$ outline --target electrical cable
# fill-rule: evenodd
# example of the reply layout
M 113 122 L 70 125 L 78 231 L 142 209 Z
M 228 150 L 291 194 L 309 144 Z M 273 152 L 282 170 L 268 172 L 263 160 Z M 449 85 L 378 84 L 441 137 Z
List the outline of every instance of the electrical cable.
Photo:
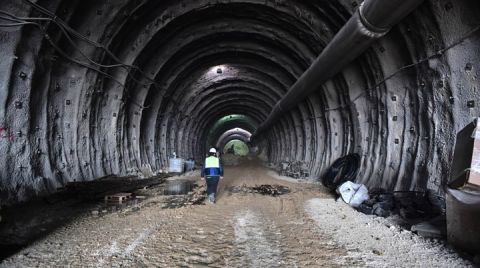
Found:
M 31 25 L 33 23 L 26 22 L 22 22 L 24 23 L 20 23 L 4 24 L 0 24 L 0 27 L 14 27 L 27 25 Z
M 45 38 L 50 44 L 60 55 L 68 60 L 88 69 L 92 70 L 106 77 L 119 84 L 122 88 L 126 89 L 126 85 L 125 85 L 120 81 L 111 75 L 87 63 L 81 61 L 77 59 L 70 57 L 67 53 L 57 46 L 53 40 L 50 37 L 46 31 L 43 26 L 38 23 L 34 22 L 22 21 L 21 18 L 17 17 L 16 16 L 0 10 L 0 14 L 6 14 L 12 18 L 7 18 L 0 15 L 0 19 L 12 21 L 18 21 L 18 23 L 8 24 L 4 24 L 0 24 L 0 28 L 3 25 L 6 27 L 9 27 L 25 25 L 30 25 L 35 26 L 44 34 Z M 143 109 L 147 109 L 150 107 L 146 107 L 136 102 L 131 100 L 131 98 L 127 96 L 131 101 L 135 105 L 139 107 L 143 110 Z M 66 35 L 68 40 L 68 33 L 61 31 Z M 135 82 L 139 81 L 133 78 Z
M 56 24 L 60 27 L 63 28 L 77 38 L 105 51 L 111 58 L 119 63 L 123 67 L 127 67 L 138 71 L 148 80 L 156 85 L 160 86 L 156 81 L 148 76 L 140 67 L 123 63 L 116 55 L 103 45 L 89 39 L 81 34 L 77 31 L 73 29 L 67 24 L 57 16 L 53 13 L 44 8 L 37 4 L 29 0 L 24 0 L 32 6 L 45 15 L 49 16 L 51 18 L 42 18 L 50 20 Z
M 29 25 L 35 25 L 43 32 L 47 40 L 52 46 L 56 50 L 65 58 L 83 67 L 93 70 L 106 77 L 111 79 L 120 85 L 124 89 L 126 90 L 126 85 L 119 81 L 109 74 L 103 71 L 77 59 L 72 58 L 64 51 L 59 48 L 48 35 L 43 27 L 38 23 L 27 21 L 29 20 L 46 21 L 53 22 L 61 31 L 67 40 L 87 61 L 96 66 L 102 68 L 111 68 L 124 67 L 127 71 L 127 76 L 138 85 L 143 86 L 149 86 L 156 85 L 157 89 L 162 87 L 157 81 L 151 78 L 142 70 L 138 66 L 125 64 L 108 49 L 104 46 L 87 38 L 73 29 L 57 16 L 53 13 L 38 5 L 29 0 L 24 0 L 43 14 L 51 18 L 27 17 L 19 17 L 13 14 L 0 10 L 0 13 L 11 17 L 10 19 L 6 18 L 6 19 L 23 24 L 14 26 Z M 72 38 L 73 36 L 105 51 L 111 58 L 120 63 L 113 65 L 103 65 L 88 57 Z M 130 73 L 131 69 L 138 71 L 144 77 L 152 83 L 148 84 L 143 83 L 137 79 Z M 133 101 L 131 102 L 143 109 L 149 108 Z M 167 97 L 172 103 L 177 103 L 173 98 Z M 127 98 L 131 99 L 125 91 L 124 90 L 124 94 Z M 186 115 L 178 109 L 176 111 L 180 114 Z
M 475 33 L 480 30 L 480 24 L 468 32 L 459 39 L 448 46 L 438 51 L 434 54 L 427 57 L 416 62 L 402 67 L 396 71 L 386 77 L 382 80 L 377 83 L 373 86 L 369 88 L 364 89 L 360 94 L 350 101 L 348 104 L 339 106 L 334 108 L 325 109 L 323 112 L 327 112 L 334 111 L 347 108 L 354 104 L 358 100 L 369 92 L 370 92 L 376 89 L 381 85 L 394 77 L 400 73 L 408 69 L 416 66 L 432 59 L 439 57 L 449 50 L 459 45 L 464 41 Z M 304 119 L 303 122 L 319 119 L 326 117 L 323 115 L 318 116 L 314 116 Z
M 48 35 L 41 25 L 37 23 L 25 21 L 25 19 L 29 20 L 52 21 L 58 26 L 69 42 L 77 51 L 92 64 L 102 68 L 109 68 L 124 67 L 127 72 L 127 76 L 132 80 L 138 85 L 143 86 L 150 86 L 153 84 L 147 84 L 143 83 L 137 79 L 131 74 L 131 70 L 127 68 L 130 68 L 125 64 L 107 65 L 103 65 L 98 63 L 86 55 L 77 45 L 72 39 L 69 33 L 65 28 L 68 27 L 73 34 L 84 39 L 89 41 L 90 43 L 94 43 L 74 30 L 69 27 L 68 25 L 59 23 L 53 19 L 49 18 L 24 18 L 18 17 L 10 13 L 0 10 L 0 13 L 8 16 L 11 18 L 6 18 L 2 16 L 1 18 L 8 20 L 23 23 L 15 26 L 28 25 L 34 25 L 38 27 L 44 34 L 47 38 Z M 121 85 L 124 90 L 125 95 L 126 90 L 126 86 L 121 82 L 110 75 L 96 68 L 92 68 L 92 66 L 87 66 L 87 64 L 79 61 L 70 57 L 63 51 L 59 49 L 56 45 L 52 43 L 54 41 L 50 39 L 49 42 L 62 56 L 70 60 L 75 63 L 95 71 L 111 79 Z M 136 66 L 131 66 L 144 75 L 148 80 L 153 81 L 147 75 Z M 132 103 L 138 106 L 143 109 L 149 108 L 142 105 L 132 101 Z M 155 80 L 155 85 L 160 86 L 157 84 Z M 114 53 L 109 53 L 112 55 Z
M 431 55 L 416 62 L 402 67 L 375 84 L 375 85 L 369 88 L 364 89 L 364 91 L 353 99 L 346 105 L 343 105 L 335 108 L 325 109 L 324 112 L 326 112 L 343 109 L 348 107 L 355 103 L 359 99 L 365 95 L 369 92 L 379 88 L 379 86 L 396 76 L 400 73 L 406 70 L 419 65 L 435 58 L 442 56 L 446 52 L 451 49 L 459 45 L 464 41 L 475 33 L 480 30 L 480 25 L 478 25 L 468 32 L 459 39 L 451 44 Z

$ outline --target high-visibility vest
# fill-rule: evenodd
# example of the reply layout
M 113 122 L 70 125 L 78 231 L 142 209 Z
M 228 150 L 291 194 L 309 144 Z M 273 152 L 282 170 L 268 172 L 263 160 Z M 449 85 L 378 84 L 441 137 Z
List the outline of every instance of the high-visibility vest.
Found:
M 205 176 L 220 176 L 221 173 L 220 162 L 219 158 L 218 158 L 214 156 L 210 156 L 205 159 L 204 172 Z
M 220 162 L 219 158 L 218 158 L 214 156 L 211 156 L 207 158 L 206 157 L 205 164 L 204 168 L 220 168 Z

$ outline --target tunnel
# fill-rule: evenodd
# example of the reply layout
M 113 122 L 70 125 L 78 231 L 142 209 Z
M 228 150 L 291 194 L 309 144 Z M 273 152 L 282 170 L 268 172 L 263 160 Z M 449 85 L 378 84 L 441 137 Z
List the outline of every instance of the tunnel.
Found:
M 373 11 L 383 1 L 339 0 L 162 0 L 1 0 L 0 5 L 0 196 L 1 206 L 10 206 L 52 194 L 69 183 L 91 181 L 107 176 L 130 176 L 148 165 L 154 173 L 167 169 L 173 155 L 201 163 L 212 146 L 221 151 L 233 140 L 241 141 L 266 163 L 277 165 L 286 161 L 301 161 L 309 173 L 308 180 L 317 181 L 338 158 L 352 154 L 359 155 L 359 169 L 356 181 L 370 188 L 381 188 L 387 191 L 421 191 L 444 200 L 449 180 L 457 133 L 479 116 L 480 92 L 480 2 L 473 0 L 392 1 L 390 9 Z M 358 27 L 362 36 L 348 30 Z

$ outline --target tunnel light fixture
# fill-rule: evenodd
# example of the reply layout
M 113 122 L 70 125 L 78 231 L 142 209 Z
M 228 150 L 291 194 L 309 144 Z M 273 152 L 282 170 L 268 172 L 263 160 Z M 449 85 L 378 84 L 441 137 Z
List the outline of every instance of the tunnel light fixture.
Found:
M 213 77 L 218 76 L 224 74 L 228 70 L 228 66 L 226 65 L 218 65 L 210 68 L 207 72 L 207 77 Z
M 226 69 L 226 66 L 222 65 L 217 66 L 213 67 L 214 72 L 216 72 L 216 74 L 223 74 Z

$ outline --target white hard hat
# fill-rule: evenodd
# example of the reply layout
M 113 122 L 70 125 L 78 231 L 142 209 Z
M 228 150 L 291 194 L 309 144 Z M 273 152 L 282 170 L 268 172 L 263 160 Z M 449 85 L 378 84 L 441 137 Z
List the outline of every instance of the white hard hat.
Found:
M 215 148 L 211 148 L 209 151 L 209 153 L 217 153 L 216 149 Z

